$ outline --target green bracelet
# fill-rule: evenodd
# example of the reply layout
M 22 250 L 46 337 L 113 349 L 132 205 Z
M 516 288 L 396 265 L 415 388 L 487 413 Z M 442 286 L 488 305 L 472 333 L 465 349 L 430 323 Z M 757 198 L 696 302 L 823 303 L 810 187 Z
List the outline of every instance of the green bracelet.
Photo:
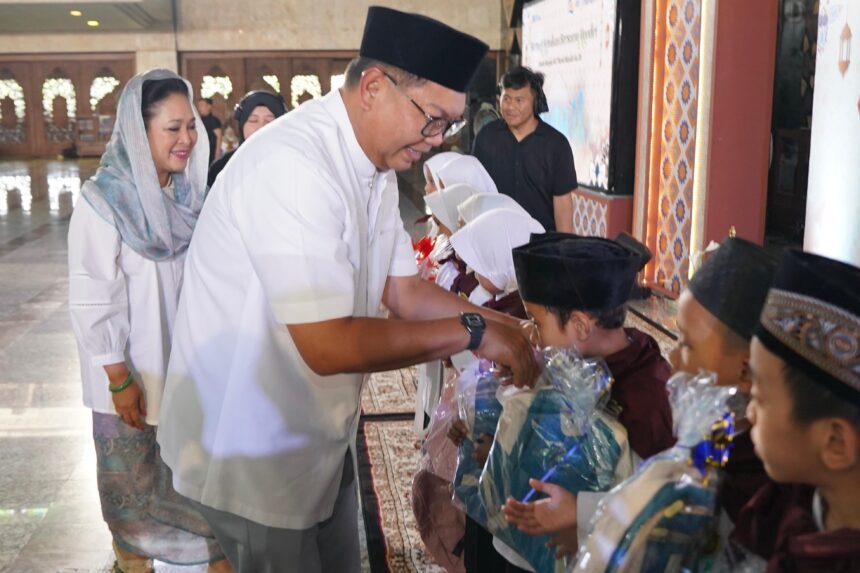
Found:
M 128 376 L 122 384 L 118 386 L 114 387 L 109 387 L 110 393 L 117 393 L 122 391 L 132 384 L 133 380 L 132 372 L 129 372 Z

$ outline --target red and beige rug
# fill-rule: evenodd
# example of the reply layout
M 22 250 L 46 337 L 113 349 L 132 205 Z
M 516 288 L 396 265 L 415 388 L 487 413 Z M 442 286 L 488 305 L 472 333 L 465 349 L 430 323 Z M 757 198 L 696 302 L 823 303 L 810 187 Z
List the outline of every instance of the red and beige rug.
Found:
M 372 416 L 370 417 L 397 414 L 414 415 L 418 376 L 417 367 L 411 367 L 398 370 L 372 374 L 363 390 L 361 400 L 363 416 Z
M 435 564 L 425 550 L 414 521 L 411 503 L 411 481 L 416 471 L 420 453 L 417 447 L 411 421 L 381 421 L 377 422 L 361 421 L 358 438 L 359 474 L 369 560 L 371 573 L 400 573 L 413 572 L 441 573 L 445 570 Z

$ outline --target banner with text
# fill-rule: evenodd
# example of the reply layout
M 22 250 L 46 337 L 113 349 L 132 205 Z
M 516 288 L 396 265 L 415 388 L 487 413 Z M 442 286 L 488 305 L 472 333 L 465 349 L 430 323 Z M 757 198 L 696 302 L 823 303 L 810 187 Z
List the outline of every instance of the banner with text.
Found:
M 544 73 L 546 77 L 544 86 L 550 111 L 542 116 L 545 121 L 563 133 L 570 141 L 580 184 L 607 191 L 608 179 L 614 43 L 616 20 L 616 0 L 539 0 L 525 6 L 523 12 L 523 34 L 522 61 L 523 65 Z

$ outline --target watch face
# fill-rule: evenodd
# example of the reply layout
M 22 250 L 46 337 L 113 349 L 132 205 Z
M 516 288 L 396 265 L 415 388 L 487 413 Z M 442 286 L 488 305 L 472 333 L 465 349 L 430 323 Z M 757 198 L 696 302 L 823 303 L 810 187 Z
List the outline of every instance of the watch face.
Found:
M 466 323 L 470 328 L 477 327 L 484 327 L 484 321 L 482 315 L 470 313 L 465 315 L 464 316 Z

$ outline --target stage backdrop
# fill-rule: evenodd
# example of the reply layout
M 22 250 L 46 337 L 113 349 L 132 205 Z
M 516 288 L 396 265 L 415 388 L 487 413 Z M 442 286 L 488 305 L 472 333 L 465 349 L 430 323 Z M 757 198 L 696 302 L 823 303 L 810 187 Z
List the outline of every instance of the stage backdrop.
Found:
M 523 11 L 523 34 L 522 61 L 524 65 L 542 72 L 546 75 L 545 89 L 550 109 L 542 118 L 567 136 L 571 144 L 580 185 L 612 194 L 632 194 L 635 146 L 636 96 L 638 72 L 639 14 L 638 2 L 625 0 L 537 0 L 526 5 Z

